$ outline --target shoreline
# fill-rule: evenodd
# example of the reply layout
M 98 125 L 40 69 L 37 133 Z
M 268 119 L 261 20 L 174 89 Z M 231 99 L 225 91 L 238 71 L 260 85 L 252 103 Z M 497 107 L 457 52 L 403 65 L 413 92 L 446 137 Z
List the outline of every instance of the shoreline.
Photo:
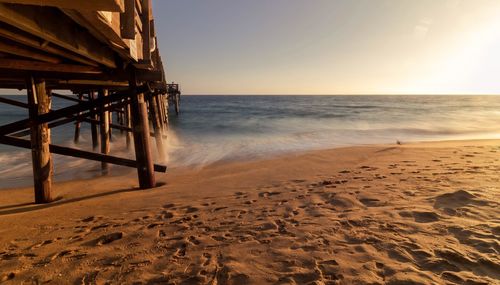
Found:
M 166 162 L 167 168 L 167 174 L 171 172 L 186 171 L 198 171 L 206 168 L 236 164 L 242 164 L 256 162 L 263 162 L 281 159 L 291 156 L 293 157 L 298 156 L 307 155 L 312 153 L 345 149 L 369 147 L 397 146 L 400 147 L 422 145 L 420 146 L 441 144 L 470 143 L 479 143 L 479 144 L 491 142 L 500 141 L 500 138 L 490 138 L 488 139 L 465 139 L 417 141 L 412 141 L 404 142 L 400 145 L 396 144 L 383 143 L 347 145 L 335 147 L 329 147 L 304 150 L 286 151 L 272 154 L 267 157 L 256 157 L 236 158 L 214 161 L 215 162 L 175 166 L 171 167 Z M 111 170 L 109 175 L 105 176 L 96 175 L 88 178 L 62 178 L 53 182 L 57 184 L 86 181 L 90 181 L 103 178 L 117 178 L 132 175 L 136 175 L 136 170 L 134 169 L 111 165 Z M 23 184 L 19 186 L 5 186 L 0 185 L 0 192 L 4 191 L 24 189 L 32 187 L 31 182 L 10 182 L 12 183 Z M 99 162 L 95 162 L 96 166 L 85 170 L 89 173 L 93 172 L 100 173 Z M 78 174 L 69 174 L 75 176 Z M 163 175 L 158 173 L 159 176 Z
M 39 282 L 77 283 L 130 283 L 137 281 L 171 284 L 204 284 L 208 283 L 247 284 L 446 284 L 454 283 L 494 284 L 500 280 L 500 264 L 498 244 L 500 205 L 496 200 L 500 192 L 500 157 L 500 140 L 468 140 L 460 141 L 423 142 L 399 145 L 370 145 L 314 151 L 263 160 L 217 164 L 201 169 L 174 169 L 156 179 L 164 185 L 148 190 L 138 190 L 135 175 L 55 183 L 54 189 L 63 199 L 48 205 L 33 205 L 31 187 L 6 190 L 0 199 L 0 279 L 15 284 L 36 277 Z

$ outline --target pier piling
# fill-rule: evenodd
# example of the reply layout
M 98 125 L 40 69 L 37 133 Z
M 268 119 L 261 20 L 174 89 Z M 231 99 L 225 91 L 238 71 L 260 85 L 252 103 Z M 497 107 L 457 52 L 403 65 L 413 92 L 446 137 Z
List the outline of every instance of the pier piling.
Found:
M 77 119 L 77 120 L 75 124 L 74 142 L 76 145 L 79 141 L 80 135 L 81 124 L 81 120 Z M 78 96 L 79 101 L 82 101 L 83 97 L 84 96 L 80 93 Z M 79 112 L 78 115 L 81 115 L 81 112 Z
M 97 111 L 90 116 L 91 118 L 91 132 L 92 144 L 92 148 L 94 151 L 98 149 L 99 145 L 98 132 L 98 127 L 96 122 L 97 122 L 99 117 L 98 116 Z M 92 90 L 89 94 L 89 101 L 94 101 L 95 97 L 95 92 L 93 91 Z M 95 111 L 96 109 L 94 108 L 93 110 Z
M 156 99 L 156 94 L 152 94 L 149 98 L 149 103 L 151 119 L 154 131 L 154 135 L 158 154 L 161 161 L 165 161 L 165 152 L 163 142 L 163 134 L 160 121 L 161 121 L 159 112 L 160 113 Z
M 100 133 L 101 149 L 101 153 L 107 155 L 110 151 L 110 120 L 109 111 L 106 111 L 103 109 L 109 105 L 104 104 L 100 111 Z M 103 98 L 108 96 L 108 90 L 104 89 L 99 90 L 99 98 Z M 101 166 L 102 171 L 105 175 L 108 171 L 108 165 L 106 162 L 101 162 Z
M 153 168 L 153 162 L 150 148 L 149 133 L 149 124 L 146 104 L 144 100 L 144 94 L 141 93 L 137 94 L 134 87 L 132 89 L 132 95 L 131 114 L 133 130 L 135 153 L 138 166 L 137 168 L 139 183 L 141 189 L 153 188 L 156 183 Z M 130 85 L 135 87 L 135 83 Z
M 32 163 L 34 183 L 35 203 L 48 203 L 52 201 L 51 184 L 53 171 L 51 154 L 49 149 L 50 141 L 50 130 L 47 123 L 39 123 L 37 119 L 39 115 L 47 114 L 50 110 L 51 104 L 51 99 L 47 93 L 45 81 L 38 79 L 34 80 L 31 76 L 27 82 L 29 113 L 31 124 L 31 137 Z

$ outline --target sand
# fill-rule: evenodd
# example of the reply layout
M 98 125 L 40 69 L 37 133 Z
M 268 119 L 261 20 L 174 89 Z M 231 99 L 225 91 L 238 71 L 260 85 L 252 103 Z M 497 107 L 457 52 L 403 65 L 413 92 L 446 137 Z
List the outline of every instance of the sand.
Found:
M 138 190 L 135 174 L 56 184 L 54 188 L 61 200 L 49 205 L 32 205 L 33 195 L 30 188 L 2 190 L 0 197 L 0 283 L 11 284 L 500 284 L 500 140 L 484 140 L 353 147 L 290 155 L 267 160 L 213 165 L 202 169 L 175 169 L 157 178 L 164 185 L 152 190 Z

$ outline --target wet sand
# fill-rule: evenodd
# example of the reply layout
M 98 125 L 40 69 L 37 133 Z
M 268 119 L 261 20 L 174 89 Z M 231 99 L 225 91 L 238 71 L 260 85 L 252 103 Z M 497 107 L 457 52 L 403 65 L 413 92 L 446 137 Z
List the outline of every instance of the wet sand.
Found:
M 500 284 L 500 140 L 482 140 L 354 147 L 290 155 L 268 160 L 213 165 L 202 169 L 176 169 L 157 177 L 164 185 L 151 190 L 138 190 L 135 174 L 55 184 L 54 190 L 61 200 L 49 205 L 32 205 L 33 195 L 30 188 L 0 190 L 0 283 L 11 284 L 148 284 Z

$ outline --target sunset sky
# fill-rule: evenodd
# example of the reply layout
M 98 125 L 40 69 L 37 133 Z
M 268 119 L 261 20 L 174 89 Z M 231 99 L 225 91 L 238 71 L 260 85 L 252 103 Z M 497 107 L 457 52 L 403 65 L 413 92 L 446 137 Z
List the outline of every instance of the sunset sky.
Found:
M 195 94 L 441 94 L 447 93 L 472 94 L 498 94 L 500 90 L 500 1 L 496 0 L 249 0 L 181 0 L 154 0 L 156 29 L 169 80 L 181 83 L 184 93 Z

